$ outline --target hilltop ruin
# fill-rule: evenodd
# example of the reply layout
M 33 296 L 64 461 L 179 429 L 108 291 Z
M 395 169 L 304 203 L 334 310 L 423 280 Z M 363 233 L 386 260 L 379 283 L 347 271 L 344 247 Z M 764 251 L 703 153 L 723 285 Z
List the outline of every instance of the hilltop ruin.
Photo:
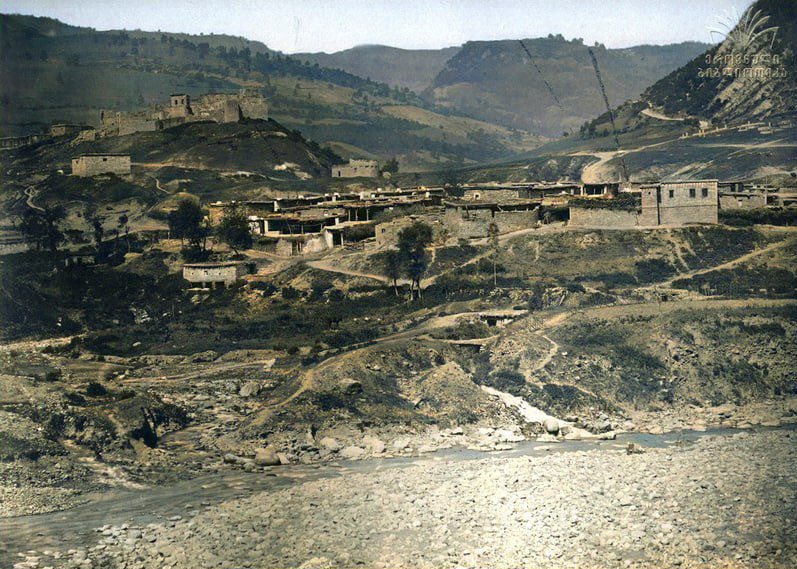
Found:
M 251 119 L 268 120 L 268 102 L 258 93 L 246 89 L 237 94 L 212 93 L 203 95 L 198 100 L 192 100 L 190 95 L 182 93 L 171 95 L 168 105 L 154 107 L 141 111 L 114 111 L 104 110 L 100 112 L 100 126 L 96 134 L 100 136 L 120 136 L 137 132 L 156 131 L 190 122 L 203 121 L 211 121 L 219 123 L 237 122 L 243 119 Z

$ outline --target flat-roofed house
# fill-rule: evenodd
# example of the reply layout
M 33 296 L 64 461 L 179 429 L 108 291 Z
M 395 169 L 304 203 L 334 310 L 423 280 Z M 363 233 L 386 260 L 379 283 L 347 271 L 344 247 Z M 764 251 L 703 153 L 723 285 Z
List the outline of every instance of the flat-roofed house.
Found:
M 226 262 L 216 262 L 188 263 L 183 266 L 183 278 L 196 287 L 201 288 L 210 288 L 227 287 L 232 285 L 248 272 L 245 264 L 237 261 L 228 261 Z

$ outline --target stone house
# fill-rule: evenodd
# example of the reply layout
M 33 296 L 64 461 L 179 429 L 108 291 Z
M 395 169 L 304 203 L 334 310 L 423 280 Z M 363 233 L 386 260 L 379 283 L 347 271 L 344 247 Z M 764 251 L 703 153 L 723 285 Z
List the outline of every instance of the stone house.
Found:
M 241 277 L 248 273 L 248 269 L 245 263 L 234 261 L 216 262 L 192 263 L 183 265 L 183 278 L 197 288 L 211 288 L 226 287 L 231 285 L 241 279 Z
M 396 247 L 398 240 L 398 235 L 400 231 L 418 221 L 425 223 L 431 226 L 433 231 L 433 245 L 444 245 L 449 237 L 448 231 L 440 219 L 436 219 L 431 217 L 422 217 L 413 215 L 396 218 L 376 225 L 375 228 L 376 245 L 381 248 L 389 248 Z
M 122 154 L 85 154 L 73 159 L 72 160 L 72 174 L 76 176 L 89 177 L 101 174 L 114 174 L 122 176 L 131 174 L 131 159 L 130 155 Z
M 539 203 L 535 201 L 520 200 L 499 204 L 493 202 L 459 201 L 445 202 L 445 209 L 443 217 L 443 223 L 450 237 L 457 239 L 469 239 L 487 237 L 490 224 L 495 223 L 500 234 L 535 227 L 539 221 Z
M 662 182 L 658 185 L 645 186 L 641 188 L 641 205 L 640 226 L 677 226 L 687 224 L 718 224 L 718 179 L 701 180 Z
M 630 204 L 626 207 L 616 207 L 616 201 L 620 198 L 593 197 L 594 205 L 572 202 L 569 207 L 570 225 L 575 226 L 602 229 L 628 229 L 638 227 L 677 226 L 688 224 L 718 224 L 718 180 L 697 180 L 683 182 L 663 182 L 659 184 L 644 185 L 640 186 L 641 200 L 637 205 Z
M 344 165 L 338 165 L 332 166 L 332 178 L 338 178 L 367 177 L 379 177 L 379 171 L 378 162 L 374 160 L 362 160 L 350 159 L 348 164 Z

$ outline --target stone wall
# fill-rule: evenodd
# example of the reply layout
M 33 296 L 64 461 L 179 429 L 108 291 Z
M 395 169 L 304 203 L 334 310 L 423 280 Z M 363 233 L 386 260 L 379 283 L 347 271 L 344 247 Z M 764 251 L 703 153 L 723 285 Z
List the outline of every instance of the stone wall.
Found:
M 60 123 L 62 124 L 53 124 L 50 129 L 50 135 L 54 137 L 68 136 L 72 136 L 76 135 L 82 131 L 91 128 L 86 126 L 80 125 L 66 124 Z
M 446 208 L 443 221 L 449 234 L 453 238 L 468 239 L 486 237 L 488 233 L 488 228 L 491 223 L 496 223 L 501 234 L 533 227 L 537 224 L 539 217 L 538 209 L 523 211 L 494 211 L 486 208 L 482 209 Z
M 728 194 L 721 194 L 719 197 L 719 207 L 724 210 L 733 209 L 759 209 L 767 206 L 767 198 L 765 193 L 730 193 Z
M 348 165 L 338 165 L 332 166 L 332 178 L 338 178 L 363 177 L 378 177 L 379 173 L 378 162 L 369 160 L 350 160 Z
M 481 189 L 469 189 L 464 192 L 463 200 L 470 201 L 484 201 L 500 203 L 512 200 L 518 200 L 520 192 L 518 190 L 508 189 Z
M 101 155 L 86 155 L 80 156 L 72 160 L 72 174 L 78 176 L 87 177 L 102 174 L 111 173 L 119 175 L 129 175 L 131 172 L 131 160 L 129 155 Z
M 138 132 L 144 132 L 155 131 L 161 129 L 162 125 L 157 114 L 150 111 L 134 112 L 108 111 L 101 111 L 100 118 L 102 133 L 106 135 L 116 135 L 121 136 Z
M 0 256 L 18 253 L 27 251 L 32 248 L 31 242 L 21 233 L 13 229 L 0 229 Z
M 602 208 L 596 209 L 570 206 L 569 211 L 569 225 L 573 226 L 589 228 L 616 229 L 626 229 L 640 226 L 640 215 L 638 211 L 634 210 L 618 210 Z
M 262 120 L 268 120 L 269 107 L 267 102 L 262 96 L 258 95 L 244 93 L 240 96 L 238 101 L 243 118 Z

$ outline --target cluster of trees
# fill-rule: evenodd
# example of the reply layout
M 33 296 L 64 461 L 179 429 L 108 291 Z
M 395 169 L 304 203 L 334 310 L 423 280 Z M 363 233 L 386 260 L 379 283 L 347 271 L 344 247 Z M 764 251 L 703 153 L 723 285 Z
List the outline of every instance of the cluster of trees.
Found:
M 216 228 L 212 228 L 201 206 L 193 200 L 182 200 L 176 208 L 168 214 L 167 219 L 171 237 L 182 240 L 184 257 L 194 259 L 206 256 L 208 252 L 207 245 L 208 238 L 212 233 L 220 241 L 230 246 L 237 255 L 240 250 L 252 247 L 253 241 L 246 215 L 240 210 L 236 208 L 227 213 Z M 66 211 L 61 205 L 38 209 L 28 208 L 17 221 L 16 228 L 39 250 L 43 249 L 55 253 L 67 239 L 66 233 L 80 234 L 82 232 L 64 231 L 61 227 L 62 222 L 66 217 Z M 108 235 L 112 236 L 117 244 L 120 237 L 129 238 L 130 228 L 128 215 L 122 214 L 116 218 L 116 224 L 108 229 L 108 220 L 104 218 L 93 208 L 88 208 L 84 213 L 84 217 L 90 227 L 90 238 L 94 243 L 99 253 Z
M 179 203 L 177 208 L 168 214 L 167 219 L 171 237 L 179 239 L 188 246 L 183 248 L 183 256 L 190 259 L 196 259 L 206 257 L 208 253 L 207 244 L 208 237 L 213 233 L 218 240 L 230 246 L 237 256 L 239 250 L 251 248 L 253 242 L 247 218 L 244 212 L 235 207 L 226 213 L 216 228 L 212 228 L 201 207 L 198 203 L 192 200 L 184 200 Z
M 28 242 L 36 246 L 37 250 L 45 249 L 55 254 L 61 245 L 69 239 L 78 242 L 85 241 L 81 231 L 70 230 L 66 232 L 61 228 L 61 223 L 66 217 L 66 210 L 60 205 L 52 205 L 40 209 L 28 208 L 17 221 L 16 227 L 25 237 Z M 91 238 L 94 242 L 99 255 L 107 233 L 115 238 L 114 252 L 121 236 L 128 238 L 130 229 L 128 215 L 122 214 L 117 217 L 117 223 L 110 230 L 106 229 L 107 220 L 98 214 L 95 208 L 87 208 L 84 213 L 84 217 L 90 226 Z
M 396 174 L 399 170 L 399 166 L 398 161 L 396 157 L 392 157 L 386 161 L 380 170 L 384 173 L 386 172 L 392 174 Z
M 36 209 L 30 208 L 26 210 L 17 223 L 17 228 L 29 242 L 35 244 L 39 251 L 42 247 L 54 253 L 65 239 L 65 235 L 58 225 L 66 216 L 66 210 L 60 206 L 48 206 L 42 209 Z
M 411 225 L 401 230 L 398 234 L 397 248 L 387 251 L 384 258 L 384 271 L 386 276 L 392 280 L 394 291 L 399 296 L 398 280 L 403 276 L 410 280 L 410 292 L 413 298 L 421 298 L 421 280 L 428 268 L 429 262 L 427 251 L 433 240 L 433 230 L 431 226 L 417 220 Z

